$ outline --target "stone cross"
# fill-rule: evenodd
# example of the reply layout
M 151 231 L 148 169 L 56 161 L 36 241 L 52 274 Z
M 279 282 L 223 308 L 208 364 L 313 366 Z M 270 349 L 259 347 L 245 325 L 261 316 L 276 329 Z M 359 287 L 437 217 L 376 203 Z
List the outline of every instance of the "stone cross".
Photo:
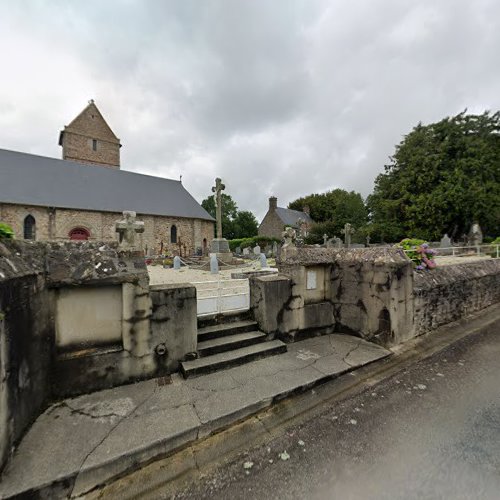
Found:
M 344 242 L 346 247 L 349 248 L 351 244 L 351 237 L 353 233 L 354 235 L 354 230 L 351 225 L 350 223 L 346 223 L 343 230 L 340 232 L 345 235 Z
M 294 246 L 295 246 L 296 236 L 296 231 L 292 228 L 288 226 L 287 226 L 283 232 L 282 231 L 282 236 L 284 241 L 283 243 L 283 247 Z
M 222 192 L 225 188 L 225 186 L 220 178 L 215 178 L 215 186 L 212 187 L 212 191 L 214 194 L 214 198 L 216 210 L 217 232 L 217 238 L 222 239 Z
M 144 232 L 144 222 L 140 221 L 136 221 L 136 213 L 133 211 L 124 211 L 123 213 L 124 219 L 116 222 L 115 226 L 116 230 L 119 234 L 119 248 L 125 250 L 137 250 L 139 245 L 136 245 L 136 234 Z
M 326 246 L 328 241 L 328 235 L 325 233 L 323 236 L 323 245 Z

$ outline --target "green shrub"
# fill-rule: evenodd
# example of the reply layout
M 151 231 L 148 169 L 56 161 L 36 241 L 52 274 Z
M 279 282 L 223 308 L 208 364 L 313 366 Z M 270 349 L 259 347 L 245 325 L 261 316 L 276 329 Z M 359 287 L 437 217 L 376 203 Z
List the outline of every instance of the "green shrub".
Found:
M 14 239 L 14 233 L 12 229 L 9 225 L 0 222 L 0 238 Z
M 241 249 L 249 247 L 254 247 L 258 245 L 262 247 L 274 242 L 280 243 L 280 239 L 266 236 L 254 236 L 256 237 L 228 240 L 229 246 L 231 251 L 235 251 L 237 247 L 240 247 Z

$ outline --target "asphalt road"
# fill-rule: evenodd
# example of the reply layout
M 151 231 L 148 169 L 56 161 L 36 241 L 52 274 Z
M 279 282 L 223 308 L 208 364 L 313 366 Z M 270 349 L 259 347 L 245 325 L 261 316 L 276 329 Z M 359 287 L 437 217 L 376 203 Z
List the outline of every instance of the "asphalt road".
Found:
M 200 473 L 188 487 L 177 491 L 173 497 L 177 499 L 323 499 L 500 499 L 500 332 L 491 329 L 487 332 L 470 336 L 349 400 L 325 406 L 324 410 L 306 422 L 291 428 L 262 446 L 245 450 L 228 465 L 217 467 L 207 474 Z M 172 498 L 171 493 L 156 491 L 157 498 Z

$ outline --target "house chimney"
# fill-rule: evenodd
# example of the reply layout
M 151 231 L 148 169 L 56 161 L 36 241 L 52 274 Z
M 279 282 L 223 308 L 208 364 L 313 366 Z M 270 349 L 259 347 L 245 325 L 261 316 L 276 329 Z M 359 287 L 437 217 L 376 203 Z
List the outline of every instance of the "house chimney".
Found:
M 269 199 L 269 210 L 273 210 L 277 208 L 277 198 L 273 196 L 272 195 Z
M 310 216 L 310 207 L 307 205 L 306 204 L 303 208 L 303 212 L 308 215 Z

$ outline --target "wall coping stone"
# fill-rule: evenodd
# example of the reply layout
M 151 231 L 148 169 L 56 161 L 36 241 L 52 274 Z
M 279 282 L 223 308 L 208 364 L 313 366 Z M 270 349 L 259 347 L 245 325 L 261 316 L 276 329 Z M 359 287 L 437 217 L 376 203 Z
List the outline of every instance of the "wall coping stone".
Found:
M 468 263 L 451 265 L 440 267 L 430 270 L 414 271 L 414 288 L 416 291 L 425 290 L 454 283 L 465 281 L 489 275 L 500 274 L 500 259 L 491 259 Z
M 13 279 L 28 275 L 45 274 L 48 287 L 75 286 L 86 284 L 106 284 L 136 283 L 142 280 L 149 280 L 143 252 L 133 252 L 119 251 L 117 242 L 97 242 L 93 241 L 73 242 L 36 242 L 23 240 L 5 239 L 0 242 L 0 281 Z
M 372 262 L 376 265 L 391 264 L 406 264 L 410 261 L 402 250 L 394 247 L 385 247 L 346 249 L 310 247 L 283 247 L 281 254 L 279 264 L 284 265 L 301 265 L 306 266 L 311 265 L 332 264 L 336 262 L 350 262 L 355 263 Z

